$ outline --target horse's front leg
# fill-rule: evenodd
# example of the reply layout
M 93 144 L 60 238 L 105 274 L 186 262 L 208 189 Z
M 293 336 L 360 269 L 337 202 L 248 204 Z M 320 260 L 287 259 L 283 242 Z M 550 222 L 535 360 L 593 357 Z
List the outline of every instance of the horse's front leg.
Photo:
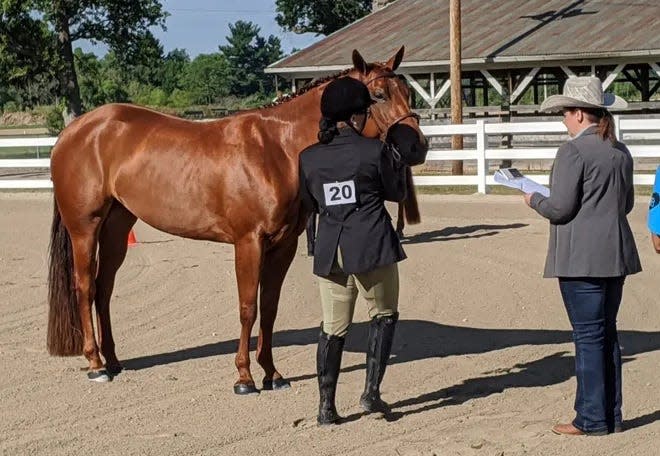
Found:
M 235 244 L 235 267 L 238 287 L 239 303 L 239 311 L 241 326 L 240 340 L 235 362 L 240 377 L 234 386 L 234 393 L 239 394 L 251 394 L 258 393 L 250 371 L 249 344 L 252 329 L 256 319 L 257 311 L 257 293 L 263 256 L 263 247 L 261 238 L 256 233 L 245 237 Z
M 274 322 L 276 318 L 281 289 L 287 272 L 295 255 L 298 237 L 293 235 L 291 239 L 287 239 L 266 253 L 264 259 L 264 266 L 261 276 L 260 311 L 260 329 L 257 350 L 257 360 L 264 370 L 263 389 L 268 390 L 290 388 L 290 383 L 275 369 L 272 352 L 272 341 Z

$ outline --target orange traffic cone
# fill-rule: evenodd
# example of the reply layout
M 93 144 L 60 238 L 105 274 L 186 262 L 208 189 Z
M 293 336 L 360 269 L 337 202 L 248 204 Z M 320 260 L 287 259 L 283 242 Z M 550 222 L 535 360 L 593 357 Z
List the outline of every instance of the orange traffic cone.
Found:
M 135 236 L 134 230 L 131 229 L 128 235 L 127 243 L 128 247 L 137 245 L 138 243 Z

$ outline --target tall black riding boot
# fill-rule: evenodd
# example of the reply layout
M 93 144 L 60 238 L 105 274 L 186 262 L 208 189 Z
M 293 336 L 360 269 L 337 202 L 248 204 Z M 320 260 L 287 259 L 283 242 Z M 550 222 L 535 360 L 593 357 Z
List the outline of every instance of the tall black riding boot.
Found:
M 369 329 L 368 343 L 366 361 L 366 376 L 365 389 L 360 399 L 360 404 L 365 411 L 370 412 L 389 412 L 389 405 L 383 401 L 380 396 L 380 387 L 391 351 L 396 325 L 398 318 L 398 312 L 391 316 L 379 317 L 372 319 Z
M 324 425 L 336 423 L 340 419 L 335 406 L 335 396 L 344 344 L 345 338 L 326 334 L 321 329 L 317 350 L 317 371 L 320 397 L 319 412 L 317 419 L 319 424 Z

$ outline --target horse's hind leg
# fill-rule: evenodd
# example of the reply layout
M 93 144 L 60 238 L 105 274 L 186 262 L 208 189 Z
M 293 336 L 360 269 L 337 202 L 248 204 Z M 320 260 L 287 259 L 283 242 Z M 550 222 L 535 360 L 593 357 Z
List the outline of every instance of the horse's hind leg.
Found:
M 253 326 L 256 320 L 257 310 L 257 294 L 263 257 L 263 241 L 255 232 L 236 242 L 235 247 L 235 267 L 238 286 L 240 322 L 241 330 L 239 345 L 235 361 L 240 376 L 234 387 L 234 393 L 239 394 L 247 394 L 258 393 L 250 371 L 249 342 Z
M 89 363 L 89 371 L 88 376 L 90 380 L 102 382 L 109 381 L 109 377 L 103 369 L 103 365 L 95 339 L 92 312 L 92 303 L 95 292 L 95 284 L 93 278 L 96 272 L 96 251 L 98 226 L 101 220 L 99 217 L 93 217 L 69 229 L 72 244 L 74 281 L 83 338 L 83 353 Z
M 106 368 L 110 375 L 116 375 L 123 369 L 115 353 L 115 345 L 112 333 L 110 313 L 109 307 L 117 271 L 125 259 L 127 248 L 127 238 L 130 230 L 136 221 L 136 217 L 117 201 L 115 200 L 101 228 L 99 236 L 99 265 L 96 280 L 96 288 L 95 303 L 97 315 L 97 328 L 100 348 L 105 361 Z
M 274 323 L 277 313 L 281 289 L 287 272 L 295 255 L 297 246 L 297 237 L 294 236 L 283 244 L 276 247 L 265 254 L 263 270 L 261 276 L 260 311 L 260 329 L 257 350 L 257 360 L 266 373 L 263 382 L 263 390 L 289 388 L 290 385 L 275 368 L 272 353 L 272 340 Z

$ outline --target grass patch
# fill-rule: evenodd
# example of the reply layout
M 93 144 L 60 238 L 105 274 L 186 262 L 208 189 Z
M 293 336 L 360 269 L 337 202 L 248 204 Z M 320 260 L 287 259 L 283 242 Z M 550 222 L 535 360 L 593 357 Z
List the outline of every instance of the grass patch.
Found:
M 24 125 L 0 125 L 0 130 L 25 130 L 40 129 L 44 129 L 48 128 L 48 126 L 44 124 L 26 124 Z
M 29 147 L 0 147 L 0 159 L 23 159 L 46 158 L 50 157 L 51 146 L 38 146 L 40 147 L 31 146 Z

